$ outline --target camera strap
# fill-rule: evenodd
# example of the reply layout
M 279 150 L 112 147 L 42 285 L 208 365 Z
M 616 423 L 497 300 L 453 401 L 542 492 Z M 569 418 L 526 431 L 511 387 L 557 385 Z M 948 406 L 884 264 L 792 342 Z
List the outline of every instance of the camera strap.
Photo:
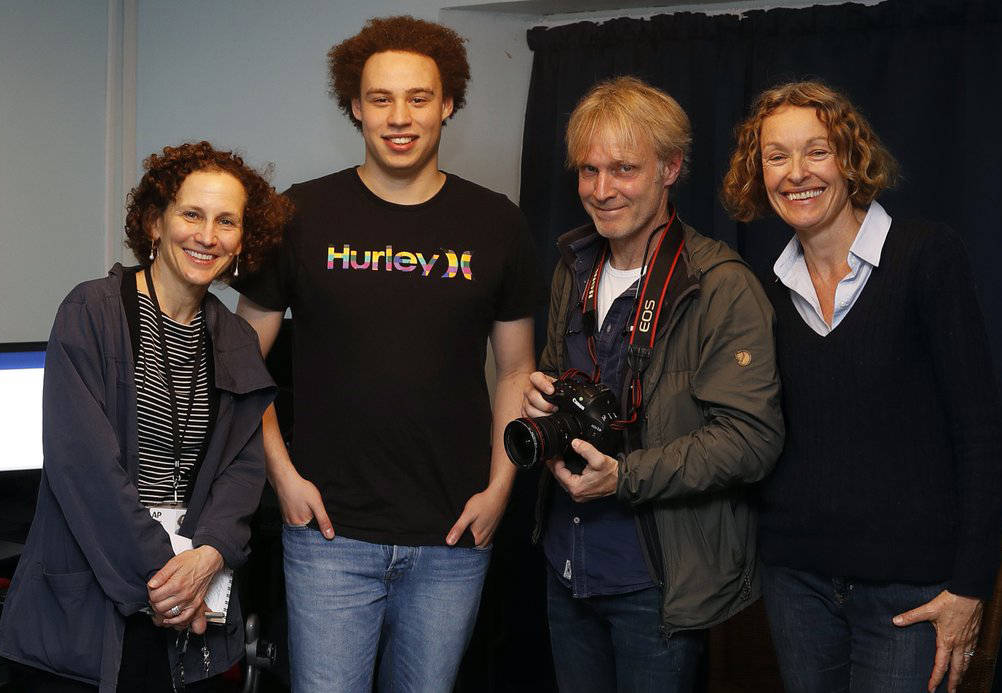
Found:
M 634 305 L 634 318 L 630 331 L 627 360 L 632 372 L 628 418 L 614 422 L 613 427 L 622 428 L 636 421 L 643 402 L 641 378 L 651 359 L 659 324 L 668 294 L 668 290 L 684 246 L 684 236 L 682 226 L 675 227 L 676 213 L 673 207 L 669 206 L 669 221 L 654 231 L 651 238 L 663 227 L 663 231 L 654 245 L 649 261 L 645 261 Z M 588 351 L 594 365 L 592 381 L 599 382 L 601 374 L 597 359 L 596 337 L 598 288 L 610 245 L 606 242 L 595 263 L 582 300 L 583 329 L 587 338 Z

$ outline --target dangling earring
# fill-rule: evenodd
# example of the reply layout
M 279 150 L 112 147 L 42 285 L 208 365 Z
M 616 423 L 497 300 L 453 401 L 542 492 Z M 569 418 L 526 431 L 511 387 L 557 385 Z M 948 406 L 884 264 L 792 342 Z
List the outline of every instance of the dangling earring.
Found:
M 159 239 L 154 239 L 151 248 L 149 259 L 151 261 L 155 260 L 156 255 L 158 248 L 160 242 Z
M 240 256 L 238 252 L 235 257 L 234 270 L 232 274 L 233 277 L 239 277 L 239 258 Z

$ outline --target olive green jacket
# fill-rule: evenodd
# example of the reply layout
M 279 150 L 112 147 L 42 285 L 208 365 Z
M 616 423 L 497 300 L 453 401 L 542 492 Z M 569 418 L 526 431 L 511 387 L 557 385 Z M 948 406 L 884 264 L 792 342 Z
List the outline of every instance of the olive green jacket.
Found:
M 728 619 L 760 596 L 756 565 L 756 514 L 748 500 L 748 484 L 762 479 L 774 466 L 783 445 L 784 430 L 773 338 L 774 311 L 755 277 L 739 256 L 722 242 L 710 240 L 684 225 L 684 248 L 661 319 L 652 358 L 642 377 L 644 399 L 639 448 L 619 455 L 620 465 L 616 496 L 636 509 L 642 544 L 653 576 L 662 589 L 662 634 L 707 627 Z M 569 243 L 596 232 L 590 224 L 565 234 L 557 243 L 563 254 L 553 276 L 546 347 L 539 368 L 554 375 L 566 370 L 564 338 L 572 311 L 580 311 L 582 288 L 576 285 L 572 266 L 576 259 Z M 539 538 L 553 477 L 544 473 L 540 491 L 535 538 Z

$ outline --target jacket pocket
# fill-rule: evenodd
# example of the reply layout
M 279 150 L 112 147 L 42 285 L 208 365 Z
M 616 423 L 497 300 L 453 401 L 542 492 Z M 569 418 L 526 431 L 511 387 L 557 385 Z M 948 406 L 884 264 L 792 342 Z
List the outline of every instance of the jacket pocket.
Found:
M 694 508 L 694 515 L 709 556 L 715 556 L 722 571 L 725 575 L 731 572 L 739 573 L 743 570 L 745 559 L 744 539 L 738 530 L 731 500 L 726 497 L 720 497 L 713 502 Z
M 95 680 L 99 679 L 108 602 L 91 570 L 67 573 L 49 573 L 43 567 L 33 583 L 36 594 L 33 601 L 36 607 L 31 624 L 24 626 L 36 633 L 38 650 L 44 654 L 44 661 L 55 671 Z
M 54 591 L 60 594 L 71 594 L 77 591 L 85 590 L 93 583 L 95 583 L 95 577 L 92 572 L 88 570 L 68 573 L 54 573 L 46 572 L 43 567 L 43 575 L 46 580 Z
M 684 628 L 700 628 L 722 621 L 737 610 L 736 603 L 743 601 L 746 551 L 727 498 L 715 493 L 697 502 L 678 504 L 670 512 L 659 515 L 658 524 L 666 554 L 666 587 L 664 607 L 664 622 L 669 631 Z

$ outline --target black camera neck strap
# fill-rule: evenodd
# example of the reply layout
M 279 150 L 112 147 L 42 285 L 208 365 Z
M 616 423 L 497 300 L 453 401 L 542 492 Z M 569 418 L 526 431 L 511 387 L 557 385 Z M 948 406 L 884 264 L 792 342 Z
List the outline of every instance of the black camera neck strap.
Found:
M 684 248 L 684 233 L 681 225 L 675 226 L 676 212 L 670 204 L 668 221 L 654 230 L 649 237 L 633 311 L 634 317 L 630 329 L 627 359 L 632 373 L 629 405 L 626 418 L 613 423 L 613 427 L 622 428 L 636 421 L 643 403 L 641 378 L 651 359 L 659 325 L 668 296 L 668 289 Z M 594 365 L 592 381 L 599 382 L 601 374 L 598 362 L 595 335 L 597 320 L 598 287 L 609 250 L 607 241 L 597 257 L 582 299 L 583 327 L 588 343 L 588 351 Z M 648 261 L 648 252 L 654 239 L 663 228 L 654 245 Z

